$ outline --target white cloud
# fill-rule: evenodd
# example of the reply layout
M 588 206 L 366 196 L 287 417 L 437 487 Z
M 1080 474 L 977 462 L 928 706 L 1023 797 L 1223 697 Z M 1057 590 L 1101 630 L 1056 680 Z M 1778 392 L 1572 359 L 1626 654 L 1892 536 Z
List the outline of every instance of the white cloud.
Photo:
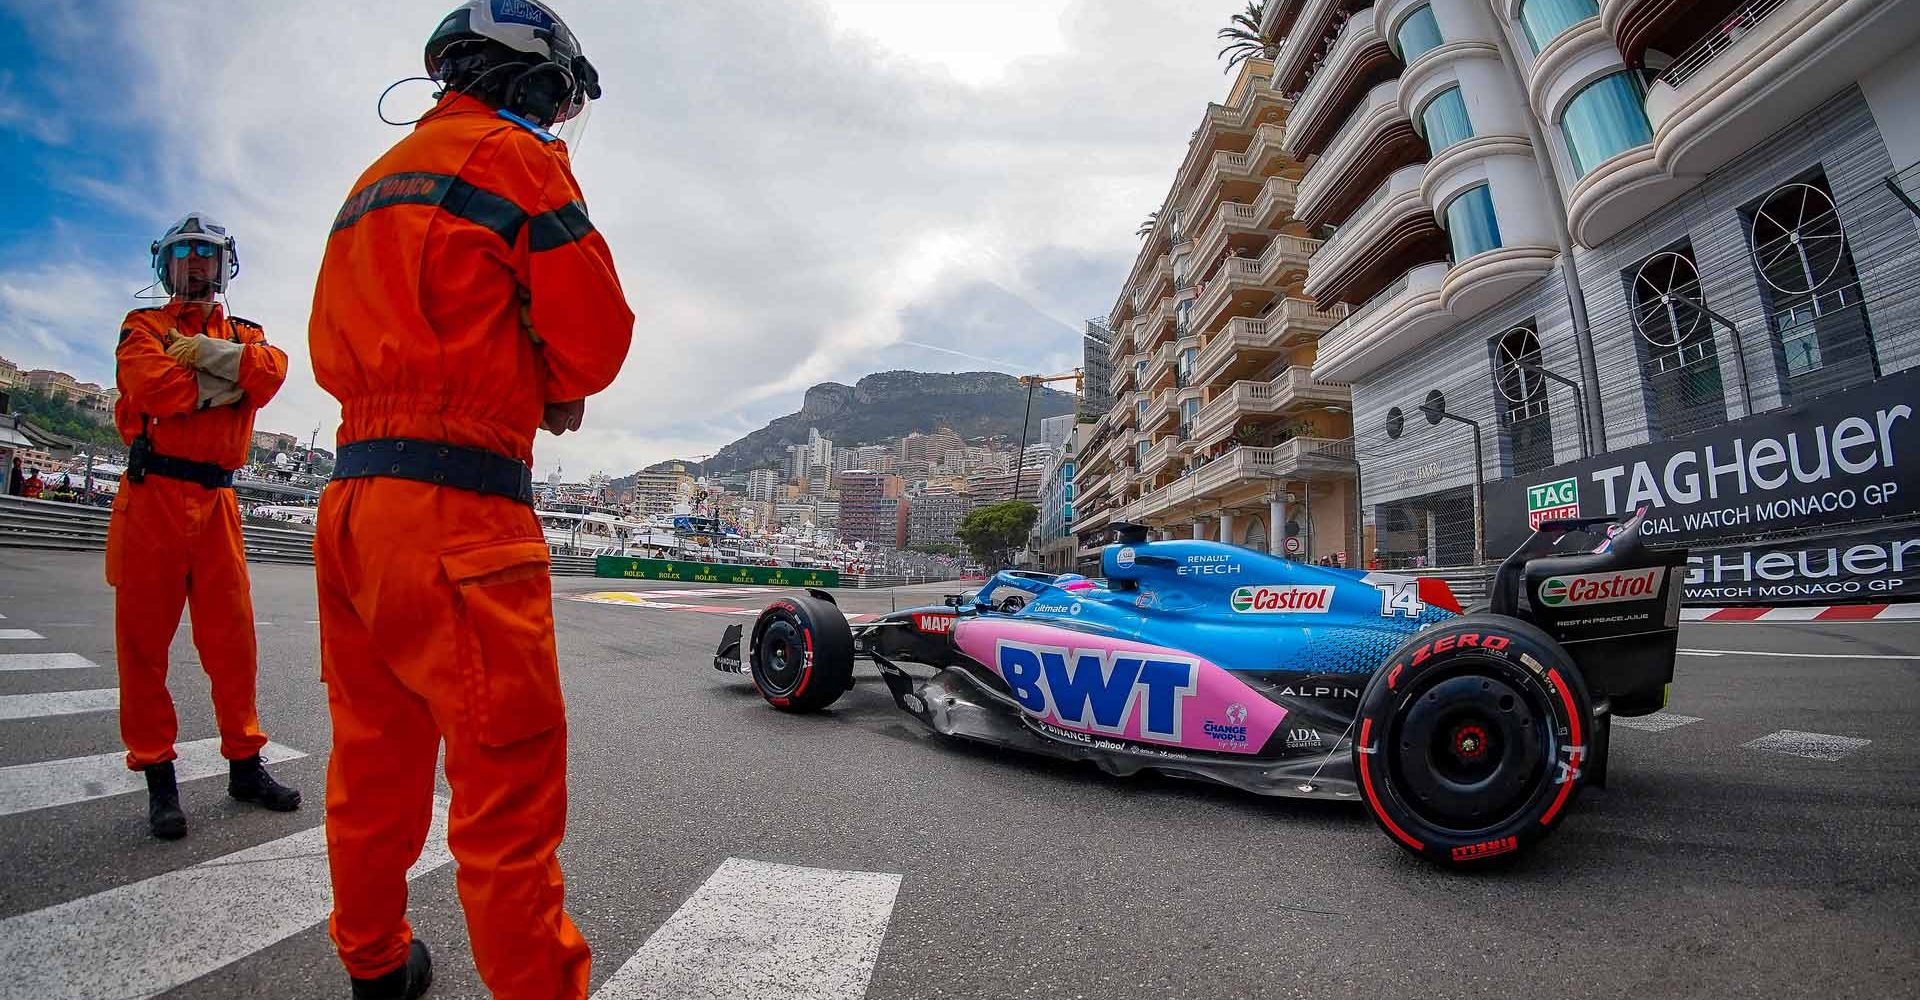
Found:
M 565 0 L 560 4 L 606 84 L 577 163 L 596 223 L 609 240 L 638 320 L 633 355 L 616 386 L 590 403 L 586 431 L 536 443 L 539 467 L 622 472 L 662 458 L 706 452 L 796 406 L 806 385 L 909 364 L 955 371 L 989 366 L 912 347 L 916 341 L 1056 372 L 1077 363 L 1079 322 L 1108 310 L 1136 246 L 1134 226 L 1160 199 L 1206 102 L 1225 92 L 1211 35 L 1238 3 L 1177 0 L 928 3 Z M 258 321 L 295 358 L 288 386 L 261 417 L 262 427 L 302 432 L 334 422 L 338 407 L 313 384 L 304 346 L 307 309 L 328 223 L 357 173 L 403 133 L 376 120 L 373 101 L 390 81 L 419 70 L 419 45 L 448 0 L 325 6 L 181 0 L 163 5 L 135 3 L 90 23 L 120 27 L 134 103 L 127 116 L 160 130 L 146 192 L 159 218 L 202 207 L 230 225 L 240 239 L 245 269 L 233 288 L 233 309 Z M 97 336 L 99 316 L 43 306 L 35 329 L 51 337 Z M 130 304 L 117 281 L 92 288 L 112 301 L 114 318 Z M 84 182 L 124 202 L 128 178 Z M 32 274 L 0 269 L 0 287 L 29 287 Z M 14 349 L 20 321 L 0 326 L 0 354 Z

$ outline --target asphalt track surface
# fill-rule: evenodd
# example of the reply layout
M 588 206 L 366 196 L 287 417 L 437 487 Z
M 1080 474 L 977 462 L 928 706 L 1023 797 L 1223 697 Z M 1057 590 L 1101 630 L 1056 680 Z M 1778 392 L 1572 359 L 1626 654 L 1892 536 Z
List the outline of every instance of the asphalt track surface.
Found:
M 753 607 L 764 594 L 656 596 L 696 586 L 560 578 L 556 612 L 572 739 L 570 836 L 563 851 L 571 912 L 596 951 L 593 988 L 604 996 L 873 997 L 1916 996 L 1920 987 L 1920 623 L 1688 625 L 1664 731 L 1616 729 L 1609 789 L 1587 791 L 1553 839 L 1516 863 L 1467 875 L 1442 872 L 1401 853 L 1353 806 L 1265 799 L 1161 778 L 1110 779 L 1088 768 L 1008 756 L 931 736 L 894 710 L 872 671 L 827 715 L 792 718 L 764 706 L 745 679 L 710 669 L 719 629 L 744 618 L 692 608 Z M 33 765 L 118 752 L 117 717 L 59 693 L 113 688 L 111 602 L 96 555 L 0 550 L 0 626 L 44 637 L 0 638 L 0 793 L 0 895 L 0 964 L 28 953 L 61 969 L 0 968 L 0 999 L 25 994 L 26 972 L 69 979 L 31 995 L 120 997 L 152 992 L 151 984 L 113 981 L 116 962 L 178 972 L 168 998 L 344 997 L 346 985 L 312 895 L 328 739 L 310 568 L 254 565 L 262 718 L 272 740 L 302 755 L 273 769 L 309 797 L 301 812 L 274 815 L 227 801 L 218 776 L 182 784 L 192 834 L 170 845 L 146 837 L 143 796 L 98 777 L 55 805 L 13 791 Z M 413 926 L 436 950 L 436 997 L 485 997 L 468 953 L 451 864 L 442 857 L 413 881 Z M 204 677 L 183 626 L 171 674 L 184 743 L 215 736 Z M 138 903 L 194 866 L 186 883 L 225 896 L 212 910 Z M 641 603 L 595 604 L 567 598 L 596 590 L 657 595 Z M 886 611 L 887 594 L 846 592 L 849 611 Z M 232 862 L 262 849 L 292 852 L 256 870 Z M 267 881 L 235 889 L 223 873 L 258 871 Z

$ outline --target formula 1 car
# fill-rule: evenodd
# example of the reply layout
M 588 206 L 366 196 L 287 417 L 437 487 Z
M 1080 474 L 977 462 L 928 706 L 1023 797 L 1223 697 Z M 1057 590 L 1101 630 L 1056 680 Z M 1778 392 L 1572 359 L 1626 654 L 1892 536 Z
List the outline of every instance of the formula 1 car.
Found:
M 1145 527 L 1124 524 L 1102 555 L 1103 581 L 1002 571 L 969 599 L 899 611 L 852 625 L 824 591 L 775 600 L 751 624 L 728 626 L 713 663 L 718 670 L 749 674 L 765 701 L 787 712 L 819 712 L 851 688 L 856 658 L 875 662 L 898 707 L 938 733 L 1096 765 L 1119 776 L 1150 770 L 1271 795 L 1359 800 L 1395 843 L 1443 865 L 1466 865 L 1521 852 L 1545 838 L 1567 814 L 1583 785 L 1604 785 L 1611 718 L 1659 711 L 1673 674 L 1685 551 L 1649 549 L 1641 535 L 1644 511 L 1625 521 L 1593 518 L 1544 522 L 1496 571 L 1486 608 L 1467 614 L 1439 579 L 1320 567 L 1206 540 L 1147 541 Z

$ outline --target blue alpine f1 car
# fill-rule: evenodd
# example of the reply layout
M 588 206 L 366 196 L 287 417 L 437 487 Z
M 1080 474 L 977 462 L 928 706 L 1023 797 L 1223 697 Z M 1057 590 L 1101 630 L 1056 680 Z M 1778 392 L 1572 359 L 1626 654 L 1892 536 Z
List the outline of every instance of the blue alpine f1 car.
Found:
M 1441 580 L 1314 566 L 1207 540 L 1146 541 L 1146 528 L 1124 524 L 1102 555 L 1103 580 L 1002 571 L 976 593 L 850 625 L 825 591 L 776 600 L 751 625 L 729 625 L 713 663 L 718 669 L 749 674 L 766 701 L 791 713 L 823 710 L 852 686 L 855 660 L 875 662 L 898 707 L 939 733 L 1093 764 L 1121 776 L 1146 769 L 1233 786 L 1260 794 L 1359 800 L 1395 843 L 1445 865 L 1469 864 L 1520 852 L 1542 839 L 1565 817 L 1583 785 L 1604 784 L 1610 720 L 1661 709 L 1673 671 L 1685 551 L 1649 549 L 1638 516 L 1628 518 L 1547 521 L 1496 570 L 1486 607 L 1468 613 Z

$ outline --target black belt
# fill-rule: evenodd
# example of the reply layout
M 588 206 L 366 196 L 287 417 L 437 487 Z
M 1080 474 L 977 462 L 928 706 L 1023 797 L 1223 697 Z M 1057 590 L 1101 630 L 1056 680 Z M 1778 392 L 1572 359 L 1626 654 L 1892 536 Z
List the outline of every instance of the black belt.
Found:
M 192 483 L 208 489 L 231 488 L 233 481 L 233 472 L 213 463 L 192 461 L 150 452 L 145 456 L 143 470 L 146 475 L 156 475 Z
M 336 480 L 375 477 L 407 479 L 512 499 L 531 506 L 534 501 L 531 467 L 515 459 L 483 449 L 420 439 L 385 438 L 358 441 L 339 446 L 332 478 Z

